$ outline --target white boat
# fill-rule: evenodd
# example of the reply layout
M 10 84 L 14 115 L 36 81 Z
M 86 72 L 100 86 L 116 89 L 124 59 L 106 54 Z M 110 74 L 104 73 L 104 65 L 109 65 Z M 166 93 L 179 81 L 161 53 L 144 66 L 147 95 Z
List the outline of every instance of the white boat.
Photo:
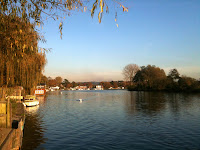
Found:
M 31 106 L 35 106 L 39 105 L 39 101 L 35 99 L 37 98 L 36 97 L 32 95 L 27 95 L 24 100 L 24 106 L 30 107 Z

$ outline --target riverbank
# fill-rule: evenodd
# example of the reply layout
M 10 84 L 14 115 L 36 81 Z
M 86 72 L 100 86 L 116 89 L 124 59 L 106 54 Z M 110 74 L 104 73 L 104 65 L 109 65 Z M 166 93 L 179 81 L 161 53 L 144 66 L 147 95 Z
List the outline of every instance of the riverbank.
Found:
M 154 89 L 140 88 L 134 86 L 130 86 L 126 89 L 129 91 L 139 91 L 154 92 L 170 92 L 185 93 L 200 93 L 200 89 L 182 89 L 178 88 L 164 89 Z

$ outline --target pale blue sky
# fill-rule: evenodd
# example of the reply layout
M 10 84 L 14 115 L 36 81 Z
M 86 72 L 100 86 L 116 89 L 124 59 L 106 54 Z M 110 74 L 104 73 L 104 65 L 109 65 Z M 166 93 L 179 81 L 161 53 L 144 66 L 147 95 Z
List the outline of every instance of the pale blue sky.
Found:
M 165 70 L 167 74 L 170 69 L 177 68 L 181 75 L 187 75 L 199 79 L 200 77 L 200 1 L 199 0 L 127 0 L 126 6 L 130 8 L 128 13 L 123 13 L 119 8 L 118 15 L 118 20 L 119 28 L 116 27 L 115 16 L 112 9 L 109 14 L 105 14 L 100 25 L 97 18 L 98 17 L 90 18 L 90 12 L 82 13 L 81 12 L 75 13 L 64 21 L 63 38 L 61 41 L 58 28 L 59 22 L 50 21 L 46 22 L 43 30 L 47 41 L 46 45 L 40 44 L 53 50 L 47 54 L 48 63 L 45 68 L 45 75 L 53 77 L 60 76 L 69 80 L 70 81 L 98 81 L 121 80 L 123 79 L 122 72 L 124 66 L 131 63 L 141 66 L 150 64 L 155 65 Z

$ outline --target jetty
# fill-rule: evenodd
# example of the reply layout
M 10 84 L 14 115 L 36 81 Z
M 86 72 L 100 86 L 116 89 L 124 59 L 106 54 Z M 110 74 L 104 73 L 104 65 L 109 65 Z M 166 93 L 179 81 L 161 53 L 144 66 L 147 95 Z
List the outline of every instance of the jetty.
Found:
M 23 105 L 21 104 L 23 103 L 12 103 L 8 101 L 0 101 L 0 148 L 1 150 L 16 149 L 20 149 L 22 145 L 23 132 L 25 120 L 25 110 Z
M 23 104 L 22 104 L 20 99 L 13 99 L 13 97 L 9 97 L 5 98 L 0 97 L 0 150 L 6 150 L 13 149 L 17 150 L 21 148 L 22 144 L 23 132 L 25 120 L 25 109 Z M 14 96 L 18 96 L 20 95 L 16 95 Z

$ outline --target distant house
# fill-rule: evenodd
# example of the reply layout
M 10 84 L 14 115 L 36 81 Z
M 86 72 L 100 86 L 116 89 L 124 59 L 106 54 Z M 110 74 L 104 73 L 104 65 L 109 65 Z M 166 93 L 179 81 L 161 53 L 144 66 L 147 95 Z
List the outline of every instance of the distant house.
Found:
M 52 87 L 48 88 L 52 91 L 55 90 L 59 90 L 61 88 L 57 86 L 54 87 Z
M 96 90 L 103 90 L 103 86 L 101 85 L 96 85 L 95 91 Z
M 42 83 L 40 85 L 36 86 L 36 89 L 46 89 L 46 84 Z
M 89 88 L 86 86 L 78 86 L 74 88 L 77 90 L 87 90 Z

